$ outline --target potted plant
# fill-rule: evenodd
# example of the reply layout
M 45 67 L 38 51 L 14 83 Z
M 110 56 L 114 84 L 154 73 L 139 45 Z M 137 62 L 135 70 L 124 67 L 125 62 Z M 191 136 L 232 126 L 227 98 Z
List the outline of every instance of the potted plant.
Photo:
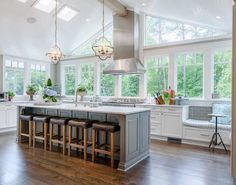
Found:
M 26 94 L 30 96 L 30 101 L 33 101 L 33 97 L 37 91 L 36 87 L 33 85 L 28 85 L 27 87 Z
M 77 89 L 76 94 L 77 92 L 77 95 L 81 96 L 81 101 L 83 101 L 84 96 L 88 95 L 87 94 L 87 89 L 85 85 L 81 84 L 80 84 Z
M 15 95 L 16 94 L 12 91 L 8 91 L 8 100 L 11 101 Z

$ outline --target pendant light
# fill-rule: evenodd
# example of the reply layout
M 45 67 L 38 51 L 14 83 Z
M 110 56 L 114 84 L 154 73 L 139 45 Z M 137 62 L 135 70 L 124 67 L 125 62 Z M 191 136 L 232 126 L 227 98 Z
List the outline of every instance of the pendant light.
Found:
M 57 36 L 58 16 L 57 17 L 58 13 L 58 0 L 56 0 L 55 11 L 55 44 L 46 55 L 48 56 L 51 61 L 55 64 L 57 64 L 64 56 L 60 48 L 57 43 Z
M 95 54 L 95 56 L 99 57 L 100 60 L 105 60 L 109 58 L 111 58 L 111 57 L 113 53 L 113 47 L 111 43 L 105 36 L 105 23 L 104 18 L 105 20 L 104 9 L 104 0 L 103 1 L 103 10 L 102 27 L 102 37 L 99 38 L 95 40 L 95 42 L 92 46 L 92 48 Z

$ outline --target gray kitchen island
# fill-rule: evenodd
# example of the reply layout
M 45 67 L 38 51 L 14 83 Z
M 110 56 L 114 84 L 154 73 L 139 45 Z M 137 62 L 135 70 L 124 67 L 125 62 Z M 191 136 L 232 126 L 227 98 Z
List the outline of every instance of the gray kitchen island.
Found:
M 94 120 L 114 122 L 119 124 L 120 128 L 119 142 L 118 143 L 120 147 L 119 160 L 118 170 L 126 171 L 135 165 L 149 156 L 150 138 L 150 109 L 146 108 L 117 107 L 106 106 L 102 106 L 95 108 L 86 107 L 81 105 L 77 106 L 70 104 L 65 104 L 49 106 L 43 105 L 36 105 L 29 103 L 24 104 L 18 104 L 17 108 L 18 110 L 18 131 L 19 129 L 19 115 L 24 112 L 25 113 L 42 114 L 46 115 L 55 116 L 77 118 L 82 118 Z

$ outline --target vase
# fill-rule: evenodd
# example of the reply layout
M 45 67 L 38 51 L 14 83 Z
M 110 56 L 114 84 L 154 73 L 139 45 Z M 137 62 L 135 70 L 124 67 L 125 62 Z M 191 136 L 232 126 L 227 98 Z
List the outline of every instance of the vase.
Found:
M 80 91 L 82 92 L 78 92 L 78 94 L 81 98 L 80 101 L 84 101 L 84 96 L 88 95 L 87 94 L 87 92 L 85 91 Z

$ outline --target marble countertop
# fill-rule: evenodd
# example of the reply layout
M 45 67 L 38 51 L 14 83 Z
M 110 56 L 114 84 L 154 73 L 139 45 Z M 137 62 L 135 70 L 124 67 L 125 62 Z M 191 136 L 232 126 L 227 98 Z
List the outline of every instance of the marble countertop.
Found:
M 147 106 L 154 107 L 152 106 L 159 107 L 164 107 L 171 108 L 171 107 L 175 108 L 179 108 L 188 107 L 188 105 L 169 105 L 165 104 L 161 105 L 162 104 L 158 104 L 150 103 L 152 104 L 144 103 L 142 104 L 137 104 L 137 106 Z
M 39 108 L 52 109 L 65 110 L 78 111 L 87 112 L 106 113 L 111 114 L 126 115 L 131 114 L 144 112 L 152 110 L 149 108 L 141 108 L 125 107 L 107 106 L 101 106 L 92 108 L 87 106 L 86 107 L 82 105 L 75 106 L 74 104 L 64 104 L 66 103 L 59 105 L 35 105 L 31 103 L 18 103 L 17 106 L 20 107 L 24 107 Z

